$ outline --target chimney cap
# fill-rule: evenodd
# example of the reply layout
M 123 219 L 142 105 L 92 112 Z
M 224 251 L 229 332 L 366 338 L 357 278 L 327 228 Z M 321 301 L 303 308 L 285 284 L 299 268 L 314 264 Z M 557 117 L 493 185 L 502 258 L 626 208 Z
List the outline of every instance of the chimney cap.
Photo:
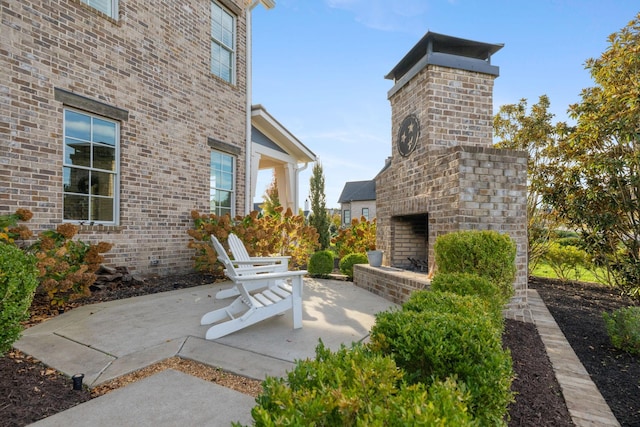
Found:
M 454 59 L 442 62 L 442 58 L 448 57 L 462 59 L 462 63 L 480 62 L 490 66 L 490 60 L 491 56 L 502 48 L 505 44 L 492 44 L 454 37 L 428 31 L 425 35 L 384 78 L 397 81 L 401 78 L 419 62 L 427 56 L 427 62 L 445 66 L 449 63 L 454 64 L 450 67 L 457 68 L 455 64 L 459 62 Z M 434 61 L 428 60 L 432 56 L 440 57 Z M 478 71 L 482 71 L 485 67 L 481 66 Z M 486 69 L 492 71 L 493 66 Z

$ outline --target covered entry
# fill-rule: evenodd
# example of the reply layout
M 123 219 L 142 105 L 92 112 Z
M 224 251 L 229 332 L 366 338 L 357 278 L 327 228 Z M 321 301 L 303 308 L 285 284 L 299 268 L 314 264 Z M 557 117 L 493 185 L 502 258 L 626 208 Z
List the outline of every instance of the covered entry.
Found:
M 317 160 L 316 155 L 267 112 L 265 108 L 258 104 L 252 106 L 251 117 L 252 128 L 251 133 L 251 201 L 255 197 L 258 175 L 258 171 L 270 169 L 274 171 L 278 187 L 278 193 L 281 205 L 286 209 L 290 207 L 295 214 L 298 210 L 299 180 L 299 173 L 308 167 L 308 164 Z

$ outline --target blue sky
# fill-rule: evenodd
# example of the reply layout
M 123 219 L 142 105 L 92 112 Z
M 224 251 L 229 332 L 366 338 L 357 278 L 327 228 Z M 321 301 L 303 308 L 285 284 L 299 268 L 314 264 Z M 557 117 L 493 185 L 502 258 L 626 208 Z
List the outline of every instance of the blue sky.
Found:
M 492 64 L 500 67 L 500 76 L 494 81 L 494 115 L 501 105 L 516 103 L 525 97 L 532 106 L 543 93 L 550 97 L 552 111 L 556 121 L 567 121 L 566 109 L 569 105 L 580 101 L 581 90 L 594 84 L 584 66 L 586 59 L 599 57 L 608 47 L 608 36 L 621 29 L 640 12 L 640 5 L 634 0 L 541 0 L 529 1 L 487 0 L 276 0 L 276 8 L 269 10 L 257 6 L 253 13 L 253 103 L 261 105 L 320 158 L 324 171 L 327 208 L 339 207 L 338 199 L 345 182 L 373 179 L 391 153 L 391 109 L 386 96 L 393 83 L 383 78 L 428 31 L 489 43 L 501 43 L 505 46 L 492 57 Z M 300 207 L 309 194 L 310 167 L 301 174 Z M 268 172 L 260 175 L 255 202 L 260 202 L 271 177 Z

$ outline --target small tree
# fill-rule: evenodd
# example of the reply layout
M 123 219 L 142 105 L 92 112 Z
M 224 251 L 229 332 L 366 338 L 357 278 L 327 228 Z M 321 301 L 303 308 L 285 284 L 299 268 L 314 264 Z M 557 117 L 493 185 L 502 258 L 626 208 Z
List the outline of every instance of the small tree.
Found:
M 321 250 L 328 249 L 330 242 L 330 219 L 326 211 L 325 182 L 322 165 L 317 161 L 313 168 L 313 172 L 310 181 L 310 194 L 312 214 L 310 216 L 309 222 L 311 226 L 315 227 L 319 235 L 319 242 Z
M 271 183 L 267 188 L 263 197 L 264 203 L 260 206 L 263 210 L 265 215 L 275 217 L 279 216 L 279 212 L 277 208 L 281 206 L 279 198 L 278 187 L 277 179 L 274 172 Z
M 528 114 L 527 99 L 521 99 L 519 103 L 500 106 L 499 112 L 494 118 L 494 133 L 497 139 L 496 147 L 510 149 L 526 151 L 528 155 L 527 180 L 528 258 L 529 272 L 533 271 L 537 264 L 548 248 L 551 241 L 551 234 L 556 225 L 556 219 L 553 211 L 543 204 L 542 195 L 547 187 L 543 168 L 550 162 L 551 151 L 561 137 L 568 132 L 568 127 L 563 121 L 552 125 L 553 114 L 549 113 L 550 101 L 546 95 L 541 95 L 537 104 L 533 105 Z

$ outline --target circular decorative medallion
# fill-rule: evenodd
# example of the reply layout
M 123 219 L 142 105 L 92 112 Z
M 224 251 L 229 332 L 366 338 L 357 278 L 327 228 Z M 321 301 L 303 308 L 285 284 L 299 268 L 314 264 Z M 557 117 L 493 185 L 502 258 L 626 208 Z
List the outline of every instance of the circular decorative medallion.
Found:
M 416 115 L 411 114 L 404 119 L 400 126 L 397 143 L 399 153 L 404 157 L 408 156 L 416 148 L 418 139 L 420 132 L 420 125 Z

